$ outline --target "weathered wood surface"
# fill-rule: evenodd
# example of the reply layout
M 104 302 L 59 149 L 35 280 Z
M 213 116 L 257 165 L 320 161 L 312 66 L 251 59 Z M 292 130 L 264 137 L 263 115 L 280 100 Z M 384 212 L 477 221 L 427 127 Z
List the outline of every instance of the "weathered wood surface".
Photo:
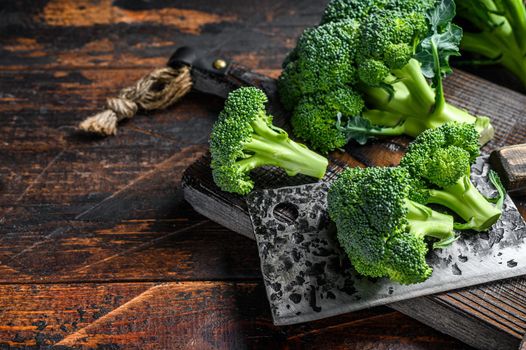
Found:
M 272 326 L 253 242 L 227 230 L 197 214 L 183 200 L 179 183 L 184 169 L 206 152 L 208 132 L 223 101 L 213 97 L 193 94 L 171 109 L 146 115 L 141 114 L 120 128 L 118 137 L 103 139 L 76 134 L 74 127 L 80 119 L 100 109 L 106 97 L 167 60 L 177 45 L 205 46 L 262 73 L 277 77 L 282 59 L 302 29 L 317 22 L 324 3 L 310 0 L 299 3 L 278 1 L 150 1 L 24 0 L 0 2 L 0 265 L 0 348 L 40 348 L 57 343 L 70 348 L 149 348 L 218 348 L 323 347 L 355 349 L 468 349 L 466 345 L 390 309 L 379 308 L 294 327 L 277 328 Z
M 108 283 L 0 285 L 2 314 L 0 318 L 3 345 L 14 347 L 41 347 L 55 344 L 59 348 L 114 348 L 169 349 L 173 348 L 198 349 L 223 348 L 227 349 L 256 348 L 305 348 L 364 349 L 372 346 L 376 349 L 441 349 L 446 346 L 455 349 L 464 349 L 463 345 L 452 341 L 397 312 L 384 308 L 377 308 L 316 323 L 293 327 L 275 328 L 269 321 L 267 303 L 255 302 L 266 297 L 261 281 L 244 282 L 197 281 L 189 282 L 151 283 Z

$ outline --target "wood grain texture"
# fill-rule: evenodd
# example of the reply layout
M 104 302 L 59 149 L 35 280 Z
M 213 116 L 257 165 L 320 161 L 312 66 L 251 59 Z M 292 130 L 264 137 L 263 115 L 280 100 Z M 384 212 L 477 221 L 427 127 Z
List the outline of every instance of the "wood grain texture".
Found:
M 52 345 L 59 349 L 128 348 L 155 349 L 228 349 L 300 348 L 363 349 L 373 344 L 375 349 L 441 349 L 445 347 L 452 349 L 467 349 L 464 345 L 422 326 L 417 322 L 399 313 L 383 308 L 379 308 L 298 326 L 278 328 L 272 325 L 267 304 L 253 301 L 266 298 L 261 281 L 235 283 L 196 281 L 196 282 L 162 283 L 46 284 L 0 285 L 0 346 L 16 348 L 41 348 Z
M 163 65 L 177 45 L 208 47 L 212 53 L 239 61 L 254 70 L 277 78 L 281 62 L 301 31 L 317 22 L 325 2 L 310 0 L 299 2 L 268 0 L 189 1 L 25 0 L 0 2 L 0 230 L 0 349 L 42 349 L 63 341 L 63 348 L 175 348 L 175 344 L 188 348 L 259 348 L 436 349 L 470 349 L 465 344 L 385 307 L 288 328 L 273 328 L 260 279 L 259 263 L 253 242 L 205 219 L 183 201 L 180 181 L 184 168 L 206 152 L 209 131 L 223 100 L 199 94 L 190 94 L 182 102 L 165 111 L 139 115 L 122 126 L 117 137 L 104 139 L 78 134 L 74 128 L 80 120 L 101 108 L 105 99 L 155 67 Z M 357 163 L 350 155 L 342 153 L 337 157 Z M 388 154 L 373 147 L 370 151 Z
M 498 149 L 491 153 L 490 158 L 491 165 L 499 174 L 504 185 L 508 192 L 514 193 L 518 195 L 522 195 L 526 194 L 526 144 L 520 144 Z

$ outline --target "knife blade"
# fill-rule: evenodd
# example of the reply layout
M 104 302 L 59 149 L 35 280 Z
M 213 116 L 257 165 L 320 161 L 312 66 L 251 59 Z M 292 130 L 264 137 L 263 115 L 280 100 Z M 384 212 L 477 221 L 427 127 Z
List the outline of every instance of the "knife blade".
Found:
M 522 275 L 526 273 L 526 224 L 509 196 L 505 200 L 502 217 L 488 232 L 478 234 L 474 232 L 462 234 L 460 239 L 450 247 L 429 252 L 428 262 L 434 270 L 432 276 L 423 283 L 411 285 L 401 285 L 386 279 L 368 279 L 357 274 L 339 246 L 326 211 L 326 196 L 329 183 L 319 183 L 275 189 L 256 191 L 247 198 L 248 209 L 253 225 L 259 253 L 264 281 L 275 325 L 286 325 L 310 321 L 375 306 Z M 472 166 L 472 181 L 485 196 L 495 196 L 495 190 L 488 179 L 489 164 L 488 156 L 483 156 Z

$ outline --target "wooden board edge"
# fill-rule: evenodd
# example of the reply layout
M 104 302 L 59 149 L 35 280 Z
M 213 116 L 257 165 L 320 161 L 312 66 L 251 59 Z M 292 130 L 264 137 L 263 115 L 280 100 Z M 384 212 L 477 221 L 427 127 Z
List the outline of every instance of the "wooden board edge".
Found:
M 514 337 L 510 334 L 502 332 L 464 314 L 459 313 L 449 307 L 440 303 L 431 296 L 406 300 L 389 304 L 388 306 L 441 332 L 449 335 L 475 348 L 483 350 L 511 350 L 518 349 L 520 345 L 520 339 Z
M 183 183 L 183 192 L 185 200 L 200 214 L 229 229 L 250 239 L 255 241 L 255 237 L 252 229 L 252 225 L 249 215 L 239 215 L 239 209 L 233 208 L 229 206 L 214 196 L 208 196 L 201 191 L 187 184 Z

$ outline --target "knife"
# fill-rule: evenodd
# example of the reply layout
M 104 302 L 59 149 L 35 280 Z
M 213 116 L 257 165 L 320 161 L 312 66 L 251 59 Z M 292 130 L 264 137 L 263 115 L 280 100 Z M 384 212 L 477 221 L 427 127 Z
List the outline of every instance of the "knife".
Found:
M 330 181 L 304 185 L 256 191 L 250 194 L 247 199 L 248 209 L 253 225 L 260 258 L 263 277 L 275 325 L 287 325 L 310 321 L 381 305 L 526 274 L 526 225 L 510 197 L 506 197 L 501 218 L 489 231 L 478 234 L 474 232 L 464 233 L 450 247 L 431 251 L 428 255 L 428 263 L 433 269 L 433 275 L 423 283 L 408 285 L 401 285 L 384 278 L 380 279 L 365 278 L 355 272 L 335 236 L 335 230 L 328 217 L 327 210 L 327 192 Z M 488 156 L 481 156 L 472 167 L 472 182 L 485 196 L 492 197 L 496 193 L 487 176 L 490 167 Z

